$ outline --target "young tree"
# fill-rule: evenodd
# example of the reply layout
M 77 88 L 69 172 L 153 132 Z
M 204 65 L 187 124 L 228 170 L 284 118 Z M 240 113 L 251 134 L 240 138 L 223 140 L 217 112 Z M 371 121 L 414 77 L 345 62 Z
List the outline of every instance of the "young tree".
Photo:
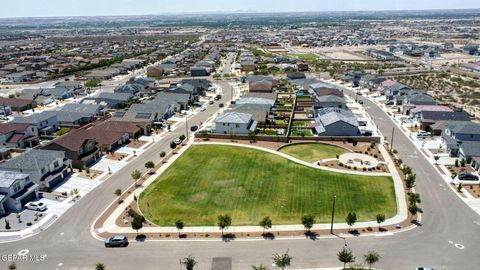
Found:
M 438 164 L 438 161 L 440 157 L 437 155 L 434 156 L 435 164 Z
M 414 174 L 408 174 L 406 178 L 406 184 L 407 188 L 411 189 L 411 188 L 415 187 L 416 175 Z
M 460 163 L 462 167 L 465 167 L 466 163 L 466 160 L 465 159 L 461 159 Z
M 162 152 L 160 152 L 159 156 L 161 157 L 159 158 L 163 158 L 167 155 L 166 154 L 163 150 Z
M 177 148 L 177 144 L 176 143 L 172 141 L 170 144 L 170 148 L 173 150 L 175 150 Z
M 135 185 L 137 185 L 137 181 L 140 179 L 142 175 L 140 171 L 138 170 L 136 170 L 132 172 L 131 175 L 131 176 L 135 183 Z
M 418 193 L 412 193 L 414 192 L 410 193 L 409 197 L 410 203 L 421 203 L 420 194 Z
M 10 224 L 8 219 L 5 219 L 5 228 L 6 230 L 10 230 L 11 228 Z
M 177 220 L 175 223 L 175 225 L 177 229 L 179 232 L 179 239 L 180 237 L 181 230 L 184 228 L 184 222 L 181 220 Z
M 144 217 L 140 215 L 136 215 L 133 219 L 131 223 L 132 229 L 136 230 L 138 236 L 138 231 L 143 228 L 143 224 L 145 220 L 145 218 Z
M 308 215 L 306 215 L 302 216 L 302 220 L 301 221 L 307 231 L 308 234 L 315 223 L 315 216 L 310 214 Z
M 15 263 L 13 262 L 8 266 L 8 270 L 16 270 L 17 268 Z
M 105 270 L 106 268 L 104 264 L 102 263 L 97 263 L 95 266 L 95 270 Z
M 217 223 L 219 227 L 222 231 L 222 238 L 224 234 L 224 230 L 230 226 L 232 221 L 230 216 L 227 214 L 223 215 L 219 215 L 217 221 L 218 219 Z
M 283 254 L 274 254 L 273 257 L 273 261 L 276 266 L 279 267 L 283 270 L 290 266 L 292 261 L 293 257 L 288 254 L 288 250 Z
M 272 221 L 269 216 L 264 217 L 260 222 L 259 225 L 260 226 L 263 228 L 263 235 L 265 234 L 265 230 L 270 229 L 272 226 Z
M 373 265 L 379 261 L 380 257 L 380 256 L 377 252 L 373 251 L 369 251 L 365 256 L 364 254 L 365 263 L 368 264 L 370 270 L 372 268 L 372 264 Z
M 376 216 L 376 220 L 378 224 L 380 230 L 380 226 L 382 222 L 383 223 L 385 220 L 385 215 L 383 214 L 377 214 Z
M 249 131 L 248 136 L 251 141 L 255 141 L 256 133 L 253 131 Z
M 181 135 L 180 135 L 179 139 L 180 141 L 184 141 L 186 138 L 187 137 L 183 134 Z
M 354 212 L 349 212 L 345 220 L 351 229 L 351 225 L 352 226 L 356 223 L 357 219 L 356 213 Z
M 118 197 L 120 197 L 122 193 L 122 190 L 119 188 L 115 190 L 114 194 Z
M 345 268 L 347 263 L 352 263 L 356 260 L 355 259 L 351 250 L 346 248 L 343 248 L 342 250 L 337 253 L 338 259 L 338 260 L 344 264 L 343 267 L 344 270 Z
M 196 264 L 197 266 L 197 261 L 195 259 L 192 255 L 188 255 L 190 256 L 184 258 L 181 260 L 181 264 L 187 269 L 185 270 L 193 270 L 195 266 Z
M 413 217 L 416 213 L 417 215 L 418 209 L 418 207 L 416 203 L 410 203 L 408 207 L 408 211 L 412 214 Z
M 144 166 L 145 166 L 146 169 L 150 170 L 154 168 L 155 167 L 155 163 L 153 161 L 150 161 L 146 162 Z

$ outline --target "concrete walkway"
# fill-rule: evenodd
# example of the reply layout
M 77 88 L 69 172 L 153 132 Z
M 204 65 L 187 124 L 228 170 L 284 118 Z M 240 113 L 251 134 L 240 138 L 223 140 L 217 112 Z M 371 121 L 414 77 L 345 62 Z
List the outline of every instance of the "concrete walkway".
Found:
M 317 169 L 326 169 L 306 162 L 276 151 L 255 146 L 229 143 L 211 142 L 194 143 L 193 139 L 189 139 L 188 145 L 184 147 L 165 164 L 153 175 L 150 176 L 144 183 L 144 187 L 140 187 L 135 193 L 138 197 L 140 193 L 154 181 L 178 158 L 192 145 L 221 145 L 250 148 L 278 155 L 300 164 Z M 386 155 L 385 159 L 392 173 L 392 177 L 394 181 L 397 207 L 397 215 L 384 221 L 381 226 L 395 225 L 403 222 L 408 216 L 406 202 L 402 181 L 396 170 L 390 157 L 384 148 L 380 146 L 381 155 Z M 118 227 L 115 223 L 118 217 L 122 214 L 125 207 L 133 202 L 134 197 L 133 193 L 125 199 L 107 219 L 104 223 L 102 228 L 98 228 L 93 231 L 96 233 L 102 233 L 107 232 L 115 234 L 124 234 L 137 232 L 129 227 Z M 216 226 L 193 226 L 191 227 L 185 227 L 181 233 L 221 233 L 221 230 Z M 167 233 L 174 234 L 179 233 L 175 226 L 161 227 L 143 227 L 138 233 Z M 238 233 L 261 232 L 264 230 L 259 226 L 231 226 L 224 232 L 229 233 Z M 303 225 L 297 224 L 295 225 L 276 225 L 272 226 L 271 231 L 302 231 L 305 229 Z M 368 222 L 359 222 L 350 228 L 356 228 L 374 227 L 378 226 L 377 221 L 370 221 Z M 330 229 L 330 223 L 315 224 L 313 229 L 317 230 L 319 229 L 326 230 Z M 346 223 L 335 223 L 334 229 L 347 229 L 351 227 Z M 356 172 L 355 175 L 366 175 L 373 176 L 373 173 Z M 391 174 L 380 174 L 389 176 Z M 115 200 L 112 204 L 117 202 Z

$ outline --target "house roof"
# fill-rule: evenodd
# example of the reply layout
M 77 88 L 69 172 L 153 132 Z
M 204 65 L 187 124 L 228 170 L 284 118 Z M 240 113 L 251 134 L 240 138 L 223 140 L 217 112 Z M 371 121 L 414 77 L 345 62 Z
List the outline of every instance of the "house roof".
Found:
M 322 123 L 322 125 L 326 127 L 326 126 L 330 125 L 339 121 L 342 121 L 347 123 L 353 126 L 358 126 L 358 122 L 356 118 L 353 114 L 352 112 L 343 109 L 337 108 L 327 108 L 323 109 L 317 110 L 317 115 L 316 120 Z
M 480 157 L 480 142 L 478 141 L 462 141 L 459 145 L 459 150 L 467 157 Z
M 55 144 L 63 147 L 69 150 L 74 151 L 78 151 L 85 142 L 85 141 L 89 140 L 89 135 L 87 131 L 83 129 L 76 129 L 78 130 L 73 130 L 66 134 L 57 138 L 52 141 L 47 145 L 46 144 L 46 149 L 48 149 L 48 145 Z
M 41 122 L 46 121 L 52 118 L 56 118 L 57 112 L 49 111 L 42 111 L 42 112 L 23 117 L 15 117 L 13 121 L 11 122 L 16 123 L 36 124 L 37 124 Z
M 232 112 L 248 113 L 252 114 L 253 121 L 254 120 L 258 122 L 264 122 L 266 119 L 267 115 L 271 108 L 272 107 L 268 104 L 234 104 L 232 108 Z
M 84 113 L 94 115 L 100 110 L 100 105 L 94 104 L 82 104 L 72 103 L 68 103 L 63 106 L 60 110 L 60 111 L 65 112 Z
M 11 98 L 4 98 L 0 97 L 0 105 L 4 106 L 2 105 L 13 107 L 25 107 L 35 102 L 31 99 L 27 99 Z
M 258 97 L 246 97 L 241 99 L 236 102 L 238 104 L 261 104 L 273 106 L 275 103 L 275 101 L 270 99 Z
M 55 159 L 61 158 L 62 159 L 66 157 L 63 151 L 43 150 L 34 149 L 30 149 L 18 156 L 12 158 L 1 164 L 0 163 L 0 168 L 10 170 L 14 169 L 19 170 L 17 169 L 40 170 L 46 168 Z
M 132 94 L 128 93 L 117 93 L 105 92 L 101 92 L 98 96 L 97 98 L 102 99 L 108 99 L 122 101 L 126 102 L 126 101 L 130 100 L 133 96 Z
M 457 112 L 427 111 L 422 111 L 421 114 L 422 120 L 431 120 L 435 121 L 442 120 L 463 121 L 470 121 L 470 116 L 465 112 Z
M 456 134 L 480 135 L 480 124 L 475 123 L 467 121 L 451 121 L 447 123 L 447 128 L 451 130 Z
M 8 123 L 0 124 L 0 134 L 6 134 L 12 132 L 24 132 L 29 126 L 28 124 L 20 123 L 10 123 L 12 122 Z
M 415 108 L 411 109 L 410 112 L 414 114 L 424 111 L 439 111 L 448 112 L 452 112 L 454 111 L 450 108 L 446 106 L 436 105 L 416 105 Z
M 246 113 L 232 112 L 228 112 L 218 116 L 215 120 L 215 122 L 226 123 L 244 124 L 248 124 L 252 119 L 252 114 Z
M 0 188 L 9 188 L 15 181 L 20 179 L 24 179 L 28 177 L 28 174 L 26 174 L 10 171 L 0 171 Z
M 336 95 L 324 95 L 326 96 L 322 96 L 316 97 L 318 103 L 319 102 L 331 102 L 346 103 L 345 99 Z

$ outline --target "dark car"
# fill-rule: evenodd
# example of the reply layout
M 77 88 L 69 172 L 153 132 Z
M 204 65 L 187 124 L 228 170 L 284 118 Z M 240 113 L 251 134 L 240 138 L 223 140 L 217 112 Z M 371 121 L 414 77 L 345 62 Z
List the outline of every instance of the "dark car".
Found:
M 479 179 L 479 177 L 473 174 L 469 173 L 460 173 L 458 177 L 459 177 L 459 180 L 466 181 L 478 181 Z
M 104 243 L 105 243 L 105 247 L 124 247 L 128 246 L 128 240 L 126 236 L 118 235 L 106 239 Z
M 194 125 L 190 127 L 190 129 L 192 132 L 197 131 L 199 127 L 196 125 Z
M 219 104 L 219 108 L 221 108 L 225 106 L 223 105 L 225 104 L 221 103 Z
M 220 95 L 215 95 L 217 96 L 213 99 L 217 101 L 221 99 L 223 97 Z
M 209 103 L 210 105 L 215 103 L 214 102 L 212 99 L 210 102 L 209 100 Z

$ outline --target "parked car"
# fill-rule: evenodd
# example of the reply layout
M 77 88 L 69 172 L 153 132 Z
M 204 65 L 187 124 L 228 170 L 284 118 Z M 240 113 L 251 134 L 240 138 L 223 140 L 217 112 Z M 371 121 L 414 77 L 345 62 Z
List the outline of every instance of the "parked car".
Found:
M 458 177 L 460 179 L 458 180 L 467 181 L 478 181 L 479 179 L 479 177 L 473 174 L 469 173 L 460 173 Z
M 180 145 L 182 141 L 180 139 L 176 139 L 173 141 L 176 145 Z
M 388 106 L 390 105 L 393 105 L 395 103 L 393 101 L 389 101 L 384 104 Z
M 223 97 L 220 95 L 216 95 L 214 99 L 215 100 L 217 101 L 221 99 Z
M 105 247 L 124 247 L 128 246 L 128 238 L 125 236 L 121 235 L 117 235 L 117 236 L 110 237 L 106 239 L 104 243 L 105 245 Z
M 197 131 L 199 127 L 196 125 L 194 125 L 190 127 L 190 130 L 193 132 Z
M 206 110 L 206 108 L 205 107 L 201 107 L 200 110 L 202 112 Z
M 417 134 L 417 138 L 423 138 L 430 137 L 431 135 L 431 133 L 429 132 L 423 131 L 419 131 Z
M 46 204 L 45 204 L 42 202 L 30 202 L 26 204 L 25 203 L 25 208 L 36 211 L 45 211 L 47 208 Z
M 427 267 L 417 267 L 416 270 L 435 270 L 433 268 Z

